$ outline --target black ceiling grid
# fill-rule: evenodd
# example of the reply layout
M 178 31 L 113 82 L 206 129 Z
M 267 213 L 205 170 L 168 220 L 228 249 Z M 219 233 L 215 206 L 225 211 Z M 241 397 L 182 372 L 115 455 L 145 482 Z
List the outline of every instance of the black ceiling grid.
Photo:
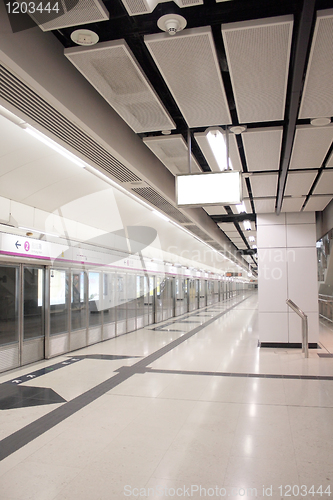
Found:
M 315 8 L 316 0 L 304 0 L 303 7 L 301 13 L 300 19 L 295 15 L 294 23 L 296 26 L 293 38 L 295 41 L 292 46 L 289 79 L 287 93 L 287 103 L 285 115 L 286 126 L 284 128 L 281 153 L 281 160 L 276 199 L 276 214 L 279 215 L 281 211 L 293 145 L 299 109 L 306 71 L 306 64 L 309 53 L 314 26 L 315 16 Z

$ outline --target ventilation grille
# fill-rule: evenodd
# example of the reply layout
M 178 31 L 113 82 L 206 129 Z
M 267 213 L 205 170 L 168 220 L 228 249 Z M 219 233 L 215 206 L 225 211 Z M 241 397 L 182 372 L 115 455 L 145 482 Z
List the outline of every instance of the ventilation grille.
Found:
M 153 189 L 149 187 L 144 188 L 133 188 L 132 191 L 136 193 L 153 205 L 168 215 L 176 220 L 181 223 L 190 223 L 191 221 L 186 217 L 177 209 L 166 200 L 158 193 Z
M 155 0 L 153 8 L 150 7 L 147 0 L 121 0 L 124 5 L 129 15 L 132 16 L 144 14 L 151 13 L 157 2 Z
M 124 182 L 130 182 L 141 181 L 141 179 L 132 172 L 101 146 L 68 120 L 65 116 L 60 113 L 34 92 L 6 69 L 0 65 L 0 96 L 6 101 L 32 119 L 62 141 L 91 161 L 119 181 Z
M 165 33 L 145 36 L 145 42 L 154 60 L 176 101 L 189 127 L 196 127 L 227 124 L 231 123 L 229 110 L 211 31 L 209 27 L 194 29 L 190 29 L 171 37 Z
M 228 24 L 222 26 L 222 32 L 239 119 L 241 123 L 281 120 L 284 118 L 285 102 L 293 22 L 291 16 Z
M 121 0 L 130 16 L 151 13 L 159 3 L 163 3 L 169 0 Z M 185 7 L 199 5 L 203 5 L 203 0 L 174 0 L 176 4 L 180 7 Z
M 185 225 L 184 227 L 197 236 L 204 241 L 207 242 L 211 240 L 211 237 L 209 236 L 203 231 L 195 225 L 193 224 L 189 224 L 191 225 Z
M 171 172 L 174 176 L 181 173 L 189 173 L 188 156 L 188 147 L 182 135 L 174 135 L 170 136 L 147 137 L 142 140 L 160 160 Z M 201 169 L 192 153 L 191 157 L 192 159 L 191 165 L 192 171 L 201 172 Z
M 150 132 L 176 128 L 173 121 L 161 102 L 124 40 L 101 43 L 93 48 L 78 47 L 65 49 L 65 55 L 80 72 L 136 133 Z
M 243 142 L 246 155 L 247 164 L 249 172 L 250 171 L 279 170 L 281 145 L 283 129 L 282 127 L 275 128 L 267 128 L 249 129 L 242 137 Z
M 333 116 L 333 89 L 332 85 L 333 77 L 333 53 L 332 49 L 333 43 L 333 9 L 318 12 L 309 61 L 300 110 L 300 118 L 309 118 Z
M 180 7 L 186 7 L 190 6 L 201 5 L 203 4 L 203 0 L 176 0 L 177 5 Z
M 70 0 L 59 0 L 56 2 L 50 2 L 51 9 L 56 3 L 58 6 L 58 13 L 54 9 L 49 13 L 47 9 L 42 12 L 35 11 L 34 14 L 29 14 L 30 16 L 38 25 L 43 31 L 49 31 L 57 29 L 66 28 L 70 26 L 76 26 L 82 24 L 88 24 L 109 19 L 109 13 L 102 2 L 99 0 L 80 0 L 76 1 Z M 46 2 L 42 2 L 45 8 Z M 18 3 L 26 3 L 21 1 Z M 36 6 L 41 2 L 37 2 Z
M 319 127 L 317 128 L 310 125 L 299 125 L 296 129 L 294 144 L 290 165 L 290 169 L 320 168 L 329 149 L 333 140 L 333 124 L 326 127 Z

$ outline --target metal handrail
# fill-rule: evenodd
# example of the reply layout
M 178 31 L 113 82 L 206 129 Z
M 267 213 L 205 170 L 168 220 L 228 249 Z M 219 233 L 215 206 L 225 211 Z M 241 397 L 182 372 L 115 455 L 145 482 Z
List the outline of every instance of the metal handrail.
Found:
M 292 309 L 301 317 L 302 321 L 302 352 L 304 352 L 306 358 L 308 358 L 308 318 L 306 314 L 291 300 L 287 298 L 286 302 L 288 306 Z

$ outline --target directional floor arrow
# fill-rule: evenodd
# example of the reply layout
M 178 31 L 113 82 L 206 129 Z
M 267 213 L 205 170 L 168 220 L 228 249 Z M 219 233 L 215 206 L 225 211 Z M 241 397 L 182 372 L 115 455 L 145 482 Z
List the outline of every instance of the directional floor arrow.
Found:
M 0 397 L 0 410 L 29 407 L 59 403 L 64 403 L 67 401 L 64 399 L 52 389 L 41 387 L 34 387 L 18 385 L 1 384 Z

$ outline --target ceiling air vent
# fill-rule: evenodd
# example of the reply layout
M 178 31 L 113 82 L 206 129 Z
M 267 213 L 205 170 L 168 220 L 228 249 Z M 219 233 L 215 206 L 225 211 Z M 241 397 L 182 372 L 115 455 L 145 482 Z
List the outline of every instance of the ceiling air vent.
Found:
M 285 108 L 285 100 L 287 85 L 293 25 L 293 16 L 284 16 L 226 24 L 222 25 L 222 32 L 235 99 L 237 111 L 240 123 L 246 123 L 283 120 Z
M 143 138 L 143 141 L 160 160 L 169 170 L 174 175 L 189 173 L 188 154 L 188 147 L 182 135 L 161 136 L 149 137 Z M 202 171 L 194 156 L 192 153 L 191 170 L 194 172 L 200 172 Z
M 176 128 L 175 124 L 161 102 L 124 40 L 117 40 L 109 42 L 104 42 L 92 47 L 78 47 L 65 49 L 65 55 L 90 83 L 136 133 L 150 132 Z
M 307 73 L 304 86 L 303 96 L 300 109 L 300 118 L 308 118 L 333 116 L 333 91 L 332 87 L 333 71 L 332 51 L 333 37 L 333 9 L 317 11 L 317 19 L 314 32 Z
M 73 1 L 58 0 L 58 2 L 50 2 L 51 7 L 57 3 L 58 5 L 58 12 L 55 10 L 48 11 L 44 6 L 44 10 L 40 13 L 37 8 L 34 13 L 29 15 L 43 31 L 48 31 L 73 26 L 93 23 L 110 19 L 109 18 L 109 13 L 101 0 L 81 0 Z
M 191 221 L 181 212 L 161 196 L 160 194 L 150 187 L 144 188 L 134 188 L 131 190 L 159 209 L 180 223 L 191 223 Z
M 172 37 L 164 33 L 145 36 L 145 43 L 171 92 L 189 127 L 191 128 L 205 126 L 210 126 L 231 123 L 229 108 L 222 79 L 212 34 L 210 27 L 183 30 Z
M 141 181 L 139 177 L 118 160 L 108 151 L 79 128 L 52 106 L 5 68 L 0 65 L 0 97 L 38 124 L 42 126 L 65 144 L 71 147 L 75 151 L 82 154 L 87 160 L 100 167 L 102 172 L 104 171 L 108 173 L 115 179 L 123 183 Z
M 132 16 L 151 13 L 159 3 L 163 3 L 169 0 L 121 0 L 126 9 L 129 15 Z M 202 5 L 204 0 L 173 0 L 180 7 L 186 7 L 198 5 Z

